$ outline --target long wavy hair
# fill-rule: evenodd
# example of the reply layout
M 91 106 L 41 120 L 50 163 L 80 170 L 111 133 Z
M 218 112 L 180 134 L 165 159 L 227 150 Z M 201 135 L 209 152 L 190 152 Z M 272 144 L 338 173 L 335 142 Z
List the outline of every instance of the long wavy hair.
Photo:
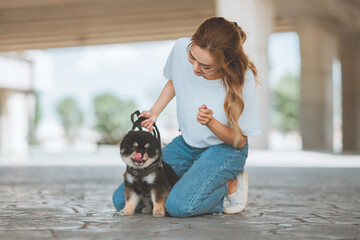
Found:
M 198 28 L 191 38 L 191 42 L 188 47 L 189 48 L 194 45 L 196 45 L 204 49 L 208 49 L 214 58 L 217 66 L 222 76 L 222 83 L 226 90 L 226 94 L 224 102 L 224 110 L 230 126 L 235 130 L 236 135 L 234 143 L 234 146 L 237 146 L 243 134 L 238 122 L 239 119 L 244 109 L 244 104 L 242 92 L 245 79 L 245 73 L 247 69 L 251 69 L 255 77 L 256 83 L 258 83 L 257 76 L 257 70 L 253 62 L 250 61 L 242 46 L 246 40 L 246 35 L 242 28 L 238 26 L 236 22 L 231 22 L 221 17 L 213 17 L 204 21 Z

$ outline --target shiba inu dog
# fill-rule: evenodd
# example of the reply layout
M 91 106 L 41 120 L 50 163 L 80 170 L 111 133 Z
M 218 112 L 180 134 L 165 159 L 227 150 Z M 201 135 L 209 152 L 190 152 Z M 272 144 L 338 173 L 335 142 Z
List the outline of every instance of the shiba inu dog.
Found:
M 155 217 L 165 217 L 165 203 L 170 190 L 179 178 L 169 164 L 162 161 L 161 149 L 161 145 L 158 139 L 152 134 L 146 131 L 137 131 L 131 130 L 124 137 L 120 145 L 120 149 L 121 157 L 127 166 L 126 172 L 124 173 L 125 191 L 125 207 L 120 211 L 120 215 L 125 216 L 129 216 L 134 214 L 136 206 L 141 202 L 144 206 L 142 209 L 142 213 L 151 213 Z

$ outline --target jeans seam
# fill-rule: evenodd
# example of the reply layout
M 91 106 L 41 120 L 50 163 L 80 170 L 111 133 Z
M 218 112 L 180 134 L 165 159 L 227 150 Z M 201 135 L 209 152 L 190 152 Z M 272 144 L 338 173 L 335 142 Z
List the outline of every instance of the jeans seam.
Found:
M 176 170 L 186 165 L 189 165 L 191 163 L 184 163 L 180 165 L 178 165 L 175 167 L 172 168 L 175 170 Z
M 192 157 L 192 161 L 195 161 L 196 159 L 194 155 L 192 150 L 190 150 L 190 153 Z
M 190 202 L 187 207 L 188 207 L 189 211 L 188 213 L 191 214 L 193 214 L 193 212 L 190 206 L 194 203 L 195 200 L 198 196 L 202 189 L 204 189 L 213 178 L 223 169 L 234 159 L 236 155 L 242 151 L 240 150 L 236 150 L 236 151 L 229 159 L 229 160 L 224 163 L 221 168 L 217 169 L 219 170 L 215 172 L 211 178 L 209 178 L 207 182 L 199 189 Z

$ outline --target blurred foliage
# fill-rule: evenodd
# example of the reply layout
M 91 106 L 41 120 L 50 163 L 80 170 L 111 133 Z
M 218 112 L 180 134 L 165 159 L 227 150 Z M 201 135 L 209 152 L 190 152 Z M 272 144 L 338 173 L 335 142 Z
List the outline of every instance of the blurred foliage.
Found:
M 104 93 L 94 98 L 94 105 L 96 121 L 94 128 L 96 130 L 101 134 L 102 138 L 98 143 L 101 144 L 118 144 L 121 138 L 131 129 L 132 125 L 130 118 L 131 113 L 132 113 L 137 109 L 135 103 L 131 100 L 124 100 L 120 99 L 113 95 L 109 93 Z
M 275 109 L 274 118 L 274 122 L 276 126 L 281 132 L 286 133 L 293 130 L 298 131 L 300 130 L 300 81 L 299 76 L 291 75 L 287 75 L 280 79 L 276 86 L 271 89 L 273 100 L 273 109 Z
M 70 97 L 68 97 L 63 99 L 58 103 L 56 108 L 59 115 L 60 115 L 62 124 L 64 128 L 66 136 L 69 142 L 73 142 L 73 141 L 76 137 L 78 128 L 83 124 L 84 118 L 83 113 L 77 103 L 75 99 Z
M 35 92 L 31 93 L 34 95 L 35 101 L 35 106 L 33 119 L 31 119 L 30 127 L 29 132 L 29 144 L 34 145 L 38 145 L 39 143 L 37 138 L 36 137 L 36 131 L 41 118 L 40 100 L 39 93 Z
M 34 123 L 34 129 L 36 130 L 40 121 L 41 117 L 40 100 L 39 94 L 37 92 L 33 93 L 35 94 L 35 108 L 34 121 L 33 125 Z

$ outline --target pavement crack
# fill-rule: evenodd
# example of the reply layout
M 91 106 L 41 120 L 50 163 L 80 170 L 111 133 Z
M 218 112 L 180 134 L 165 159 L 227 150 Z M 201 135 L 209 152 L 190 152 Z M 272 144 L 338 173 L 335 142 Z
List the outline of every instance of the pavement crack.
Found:
M 329 204 L 330 206 L 336 209 L 342 209 L 333 204 Z
M 87 229 L 89 224 L 89 222 L 85 222 L 83 226 L 79 228 L 82 229 Z
M 72 207 L 71 208 L 75 213 L 79 213 L 79 212 L 76 208 Z
M 268 231 L 268 232 L 274 234 L 272 235 L 277 235 L 277 231 L 280 230 L 290 228 L 292 227 L 287 226 L 283 226 L 279 225 L 279 223 L 274 224 L 278 226 L 279 227 L 275 227 L 275 228 Z
M 296 218 L 294 219 L 304 223 L 310 223 L 308 221 L 298 218 Z
M 309 214 L 312 215 L 321 219 L 330 223 L 334 223 L 332 221 L 322 216 L 318 215 L 314 213 Z
M 56 238 L 57 238 L 57 234 L 55 233 L 53 229 L 50 230 L 50 231 L 53 237 Z
M 278 229 L 279 228 L 274 228 L 276 229 L 272 229 L 267 232 L 274 234 L 272 235 L 276 235 L 276 233 Z

